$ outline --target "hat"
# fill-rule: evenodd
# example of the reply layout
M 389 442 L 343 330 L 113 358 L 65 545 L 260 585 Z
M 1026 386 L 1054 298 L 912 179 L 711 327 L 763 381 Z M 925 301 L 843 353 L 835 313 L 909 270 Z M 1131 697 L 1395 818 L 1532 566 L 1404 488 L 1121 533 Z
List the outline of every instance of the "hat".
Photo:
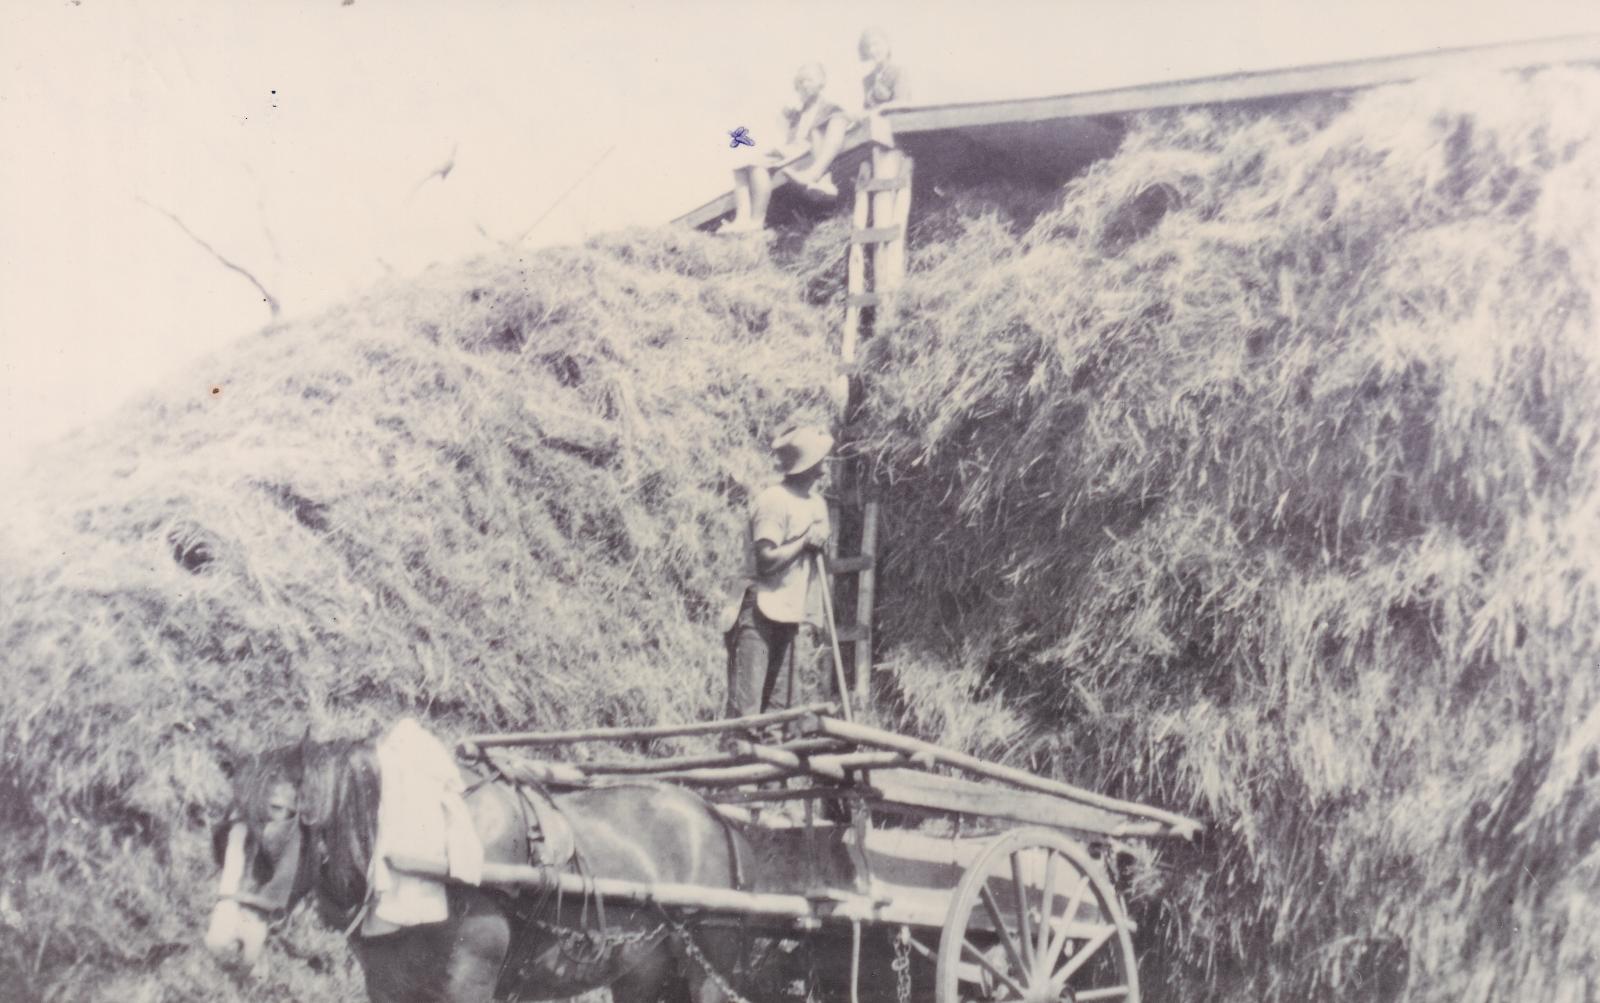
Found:
M 808 470 L 822 462 L 832 450 L 834 443 L 832 436 L 823 429 L 811 425 L 787 429 L 773 441 L 772 446 L 779 470 L 786 476 Z

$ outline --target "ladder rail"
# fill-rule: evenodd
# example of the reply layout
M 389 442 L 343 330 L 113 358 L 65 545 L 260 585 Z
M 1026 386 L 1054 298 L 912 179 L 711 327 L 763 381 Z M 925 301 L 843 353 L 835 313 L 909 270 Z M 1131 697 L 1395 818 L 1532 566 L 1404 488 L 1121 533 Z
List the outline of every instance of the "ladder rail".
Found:
M 891 324 L 906 262 L 905 242 L 912 194 L 912 159 L 893 146 L 880 146 L 858 169 L 848 251 L 844 326 L 840 344 L 842 374 L 835 394 L 847 419 L 859 404 L 858 357 L 862 340 Z M 855 555 L 840 555 L 837 539 L 830 541 L 828 572 L 840 583 L 854 576 L 854 623 L 837 625 L 837 638 L 849 647 L 854 671 L 854 700 L 862 707 L 871 697 L 873 618 L 876 590 L 880 505 L 863 486 L 859 458 L 847 458 L 840 468 L 852 475 L 847 479 L 854 498 L 839 497 L 834 507 L 860 506 L 860 541 Z M 870 331 L 864 327 L 867 307 L 873 309 Z

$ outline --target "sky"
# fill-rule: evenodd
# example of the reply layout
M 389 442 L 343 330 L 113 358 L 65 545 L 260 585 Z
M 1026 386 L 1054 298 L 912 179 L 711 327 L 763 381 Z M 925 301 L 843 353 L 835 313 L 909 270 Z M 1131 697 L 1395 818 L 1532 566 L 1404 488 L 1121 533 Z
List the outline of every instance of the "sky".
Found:
M 886 27 L 923 103 L 1039 95 L 1461 45 L 1600 31 L 1600 5 L 1592 2 L 1137 2 L 792 2 L 562 3 L 537 0 L 0 0 L 0 473 L 186 365 L 268 322 L 270 314 L 257 288 L 198 245 L 195 236 L 258 277 L 291 321 L 336 303 L 392 272 L 402 276 L 511 243 L 532 248 L 631 224 L 658 225 L 727 188 L 728 130 L 744 124 L 759 143 L 769 133 L 799 63 L 823 61 L 835 101 L 859 103 L 855 36 L 870 23 Z

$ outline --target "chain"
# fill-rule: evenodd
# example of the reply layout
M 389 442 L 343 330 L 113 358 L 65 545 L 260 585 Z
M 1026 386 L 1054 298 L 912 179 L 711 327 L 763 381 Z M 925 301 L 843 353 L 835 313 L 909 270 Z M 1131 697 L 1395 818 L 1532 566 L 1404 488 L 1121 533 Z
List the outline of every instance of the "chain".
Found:
M 894 940 L 894 959 L 891 965 L 896 977 L 896 993 L 898 1003 L 909 1003 L 912 987 L 911 983 L 910 928 L 903 925 Z
M 525 921 L 528 925 L 553 935 L 557 940 L 563 956 L 577 964 L 590 965 L 599 963 L 610 951 L 630 947 L 659 937 L 665 928 L 665 924 L 657 924 L 654 928 L 634 931 L 586 930 L 549 922 L 529 916 Z M 588 946 L 589 953 L 580 953 L 582 946 Z
M 753 1003 L 749 999 L 737 991 L 712 965 L 699 948 L 689 931 L 662 910 L 664 925 L 668 926 L 689 957 L 698 965 L 712 982 L 734 1003 Z

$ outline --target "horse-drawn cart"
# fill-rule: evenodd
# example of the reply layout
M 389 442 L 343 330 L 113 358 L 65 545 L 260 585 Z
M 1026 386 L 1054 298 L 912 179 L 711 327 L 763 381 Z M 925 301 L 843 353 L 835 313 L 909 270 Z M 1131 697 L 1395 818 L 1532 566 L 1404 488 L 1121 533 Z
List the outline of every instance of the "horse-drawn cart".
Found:
M 1193 835 L 1199 824 L 1182 816 L 1101 795 L 909 738 L 836 718 L 828 704 L 739 719 L 677 726 L 470 736 L 457 746 L 460 754 L 558 791 L 648 781 L 691 788 L 732 821 L 749 845 L 744 878 L 736 888 L 614 880 L 546 866 L 487 864 L 482 883 L 509 889 L 553 889 L 632 907 L 649 905 L 686 923 L 734 923 L 755 936 L 802 945 L 811 973 L 823 985 L 904 1002 L 913 992 L 923 1000 L 931 974 L 934 1003 L 980 999 L 1038 1001 L 1139 1000 L 1132 927 L 1113 880 L 1110 851 L 1123 839 Z M 723 751 L 669 758 L 551 762 L 507 750 L 698 735 L 722 735 Z M 392 857 L 398 870 L 444 877 L 437 863 Z M 764 731 L 779 733 L 767 741 L 753 740 Z

